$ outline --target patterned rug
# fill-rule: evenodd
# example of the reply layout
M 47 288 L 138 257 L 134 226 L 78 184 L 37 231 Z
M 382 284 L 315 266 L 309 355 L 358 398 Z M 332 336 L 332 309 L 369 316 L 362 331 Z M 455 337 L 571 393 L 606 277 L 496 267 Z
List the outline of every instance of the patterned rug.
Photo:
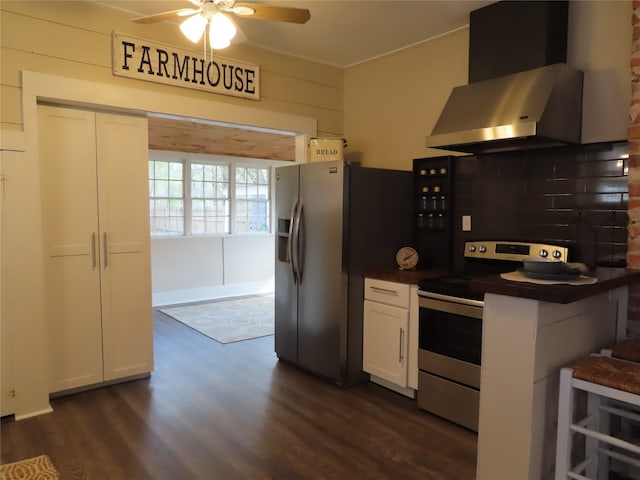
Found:
M 261 295 L 248 297 L 221 300 L 191 305 L 163 308 L 159 310 L 207 336 L 221 343 L 225 344 L 274 334 L 274 295 Z
M 47 454 L 40 456 L 0 466 L 0 479 L 5 480 L 56 480 L 60 478 L 58 473 Z

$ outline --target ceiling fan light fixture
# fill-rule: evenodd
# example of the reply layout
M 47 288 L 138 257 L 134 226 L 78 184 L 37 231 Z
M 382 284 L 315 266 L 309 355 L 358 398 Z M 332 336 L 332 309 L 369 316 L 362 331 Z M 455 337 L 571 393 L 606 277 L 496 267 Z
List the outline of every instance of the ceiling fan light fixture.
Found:
M 181 23 L 180 28 L 183 33 L 191 42 L 196 43 L 200 40 L 205 30 L 207 23 L 207 19 L 200 14 L 196 14 L 188 18 L 188 19 Z
M 243 6 L 237 6 L 232 8 L 233 13 L 238 14 L 236 15 L 247 16 L 252 15 L 255 13 L 255 9 L 252 8 L 247 6 L 241 5 Z
M 220 12 L 217 12 L 210 16 L 209 25 L 209 43 L 211 48 L 216 49 L 223 49 L 228 47 L 232 38 L 236 35 L 237 30 L 233 22 L 224 14 Z
M 209 26 L 210 48 L 222 49 L 228 46 L 237 33 L 237 28 L 232 19 L 223 12 L 230 15 L 247 16 L 263 20 L 271 20 L 302 24 L 309 20 L 310 14 L 308 10 L 299 8 L 246 3 L 235 4 L 236 0 L 189 0 L 196 8 L 185 8 L 167 11 L 156 14 L 133 19 L 134 22 L 145 24 L 154 23 L 176 17 L 189 17 L 181 23 L 180 28 L 184 35 L 193 43 L 198 43 Z M 206 51 L 206 36 L 204 48 Z
M 219 38 L 215 37 L 215 35 L 210 33 L 210 45 L 212 49 L 222 49 L 226 48 L 231 45 L 230 44 L 230 39 L 226 38 Z
M 230 40 L 236 35 L 237 31 L 235 26 L 228 16 L 220 12 L 216 12 L 212 17 L 210 21 L 210 32 L 215 32 L 209 35 L 213 35 L 215 34 L 217 38 L 225 38 Z

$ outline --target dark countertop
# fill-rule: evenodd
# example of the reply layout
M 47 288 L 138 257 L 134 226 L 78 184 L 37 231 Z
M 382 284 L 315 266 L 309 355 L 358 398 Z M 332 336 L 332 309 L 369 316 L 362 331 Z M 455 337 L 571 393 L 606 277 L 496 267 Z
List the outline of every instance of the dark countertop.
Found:
M 595 275 L 598 279 L 597 283 L 589 285 L 546 285 L 505 280 L 498 275 L 493 275 L 474 279 L 471 283 L 472 288 L 483 292 L 537 300 L 553 303 L 566 304 L 599 294 L 610 290 L 640 282 L 640 269 L 610 268 L 603 268 L 595 269 Z M 443 269 L 411 270 L 387 269 L 367 272 L 364 277 L 405 284 L 417 285 L 420 280 L 445 275 L 449 272 Z
M 472 288 L 483 292 L 537 300 L 554 303 L 566 304 L 603 293 L 616 288 L 640 282 L 640 270 L 620 268 L 597 268 L 594 273 L 598 280 L 596 284 L 578 286 L 570 285 L 545 285 L 504 280 L 498 275 L 493 275 L 472 280 L 471 284 Z
M 420 280 L 445 275 L 448 271 L 440 269 L 420 270 L 409 270 L 388 269 L 384 270 L 366 272 L 365 277 L 375 279 L 399 283 L 406 284 L 417 285 Z

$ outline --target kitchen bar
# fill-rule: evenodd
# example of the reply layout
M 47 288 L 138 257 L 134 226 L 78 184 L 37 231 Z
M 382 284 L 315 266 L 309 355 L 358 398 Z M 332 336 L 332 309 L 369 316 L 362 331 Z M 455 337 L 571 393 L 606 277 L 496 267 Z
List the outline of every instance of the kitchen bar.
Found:
M 640 271 L 620 269 L 597 271 L 598 283 L 583 286 L 541 285 L 511 282 L 494 277 L 476 280 L 473 287 L 485 290 L 485 302 L 478 447 L 477 480 L 489 480 L 500 478 L 537 479 L 546 478 L 553 472 L 555 459 L 556 427 L 559 375 L 560 368 L 577 361 L 591 353 L 612 345 L 626 336 L 628 285 L 640 281 Z
M 553 472 L 554 462 L 559 369 L 591 353 L 611 345 L 626 336 L 628 286 L 640 281 L 640 270 L 612 268 L 599 268 L 594 272 L 599 281 L 590 285 L 542 285 L 504 280 L 498 274 L 472 279 L 472 289 L 484 292 L 483 330 L 478 441 L 477 480 L 492 480 L 505 478 L 530 479 L 545 478 Z M 367 277 L 393 282 L 413 284 L 426 279 L 434 279 L 447 272 L 443 270 L 396 271 L 368 272 Z

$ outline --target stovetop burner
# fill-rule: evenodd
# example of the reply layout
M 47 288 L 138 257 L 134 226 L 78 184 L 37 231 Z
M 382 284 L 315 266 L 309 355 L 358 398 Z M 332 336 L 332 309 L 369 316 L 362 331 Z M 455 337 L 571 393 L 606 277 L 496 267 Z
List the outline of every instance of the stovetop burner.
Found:
M 422 291 L 435 293 L 457 297 L 481 300 L 484 298 L 484 293 L 471 289 L 470 284 L 473 277 L 464 275 L 447 275 L 445 276 L 437 277 L 426 279 L 419 281 L 419 289 Z
M 464 257 L 466 261 L 464 271 L 438 277 L 420 280 L 419 285 L 420 291 L 440 294 L 463 298 L 484 300 L 484 293 L 471 289 L 470 284 L 472 279 L 493 274 L 508 272 L 515 270 L 521 266 L 524 259 L 529 258 L 539 258 L 566 262 L 568 258 L 568 248 L 547 244 L 521 242 L 494 241 L 473 241 L 465 243 Z

